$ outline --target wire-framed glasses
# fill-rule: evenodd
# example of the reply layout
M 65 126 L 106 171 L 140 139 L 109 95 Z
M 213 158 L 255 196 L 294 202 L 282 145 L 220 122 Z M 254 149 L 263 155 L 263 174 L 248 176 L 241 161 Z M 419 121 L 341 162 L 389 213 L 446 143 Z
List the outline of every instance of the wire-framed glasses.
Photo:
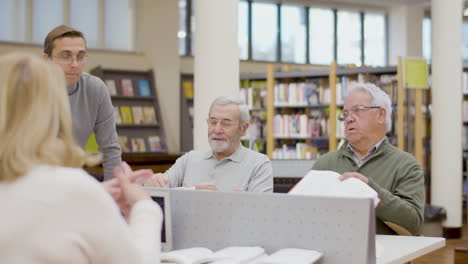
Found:
M 209 128 L 213 128 L 216 127 L 216 126 L 219 122 L 220 124 L 223 129 L 227 129 L 237 124 L 235 122 L 231 120 L 225 120 L 227 119 L 220 120 L 213 118 L 209 118 L 208 117 L 207 122 Z
M 344 121 L 350 114 L 354 116 L 359 116 L 360 114 L 360 112 L 366 111 L 372 109 L 379 109 L 382 107 L 378 106 L 354 106 L 348 110 L 343 110 L 343 112 L 338 116 L 338 120 L 340 121 Z
M 69 55 L 64 55 L 52 56 L 61 64 L 69 64 L 73 63 L 73 60 L 76 60 L 76 63 L 82 65 L 86 63 L 88 58 L 88 54 L 84 54 L 82 55 L 73 56 Z

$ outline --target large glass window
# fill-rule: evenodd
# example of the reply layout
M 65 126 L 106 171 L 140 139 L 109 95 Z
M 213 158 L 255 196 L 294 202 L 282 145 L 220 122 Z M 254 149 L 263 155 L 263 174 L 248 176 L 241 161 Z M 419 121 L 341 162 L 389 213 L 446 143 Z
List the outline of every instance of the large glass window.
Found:
M 252 56 L 254 60 L 275 61 L 277 60 L 277 24 L 278 19 L 277 14 L 277 5 L 268 3 L 261 3 L 253 2 L 252 7 Z
M 190 47 L 191 45 L 190 54 L 188 55 L 194 55 L 195 47 L 195 31 L 196 27 L 195 16 L 195 1 L 197 0 L 191 0 L 191 9 L 189 10 L 190 14 L 191 23 L 190 27 L 191 37 Z
M 281 57 L 282 61 L 287 62 L 302 63 L 306 63 L 306 37 L 305 8 L 300 6 L 296 6 L 282 5 L 281 10 Z
M 422 49 L 423 51 L 423 56 L 429 63 L 431 60 L 431 19 L 429 18 L 424 18 L 423 21 L 422 35 L 423 43 Z
M 0 0 L 0 40 L 12 41 L 15 40 L 14 27 L 15 5 L 16 0 Z
M 179 29 L 177 34 L 179 41 L 179 54 L 182 55 L 186 55 L 187 51 L 186 52 L 186 47 L 187 27 L 186 19 L 187 17 L 187 0 L 179 0 L 179 5 L 178 3 L 179 9 Z
M 86 39 L 87 47 L 95 48 L 99 48 L 99 40 L 98 33 L 99 27 L 95 26 L 99 24 L 99 14 L 98 1 L 92 0 L 70 0 L 70 22 L 71 26 L 83 32 Z
M 330 64 L 334 59 L 334 14 L 331 9 L 311 8 L 309 10 L 309 60 L 311 64 Z
M 464 60 L 468 60 L 468 21 L 463 21 L 462 29 L 463 33 L 462 37 L 463 39 L 462 46 L 462 50 L 463 58 Z
M 32 29 L 33 35 L 32 39 L 34 43 L 42 44 L 47 34 L 54 28 L 59 25 L 63 24 L 63 0 L 33 0 L 33 22 Z
M 337 12 L 337 37 L 338 35 L 337 44 L 337 60 L 338 64 L 354 64 L 360 67 L 361 63 L 361 29 L 360 16 L 359 12 L 347 11 L 343 11 L 341 10 Z
M 133 50 L 133 42 L 131 36 L 133 33 L 133 20 L 131 20 L 134 11 L 130 1 L 133 0 L 106 0 L 105 3 L 105 46 L 110 49 L 125 50 Z
M 368 66 L 382 66 L 386 65 L 386 33 L 385 18 L 384 14 L 372 13 L 366 13 L 364 16 L 364 60 L 365 58 L 364 64 Z
M 248 58 L 248 3 L 245 1 L 239 1 L 238 12 L 238 36 L 239 54 L 239 58 L 243 60 L 247 60 Z

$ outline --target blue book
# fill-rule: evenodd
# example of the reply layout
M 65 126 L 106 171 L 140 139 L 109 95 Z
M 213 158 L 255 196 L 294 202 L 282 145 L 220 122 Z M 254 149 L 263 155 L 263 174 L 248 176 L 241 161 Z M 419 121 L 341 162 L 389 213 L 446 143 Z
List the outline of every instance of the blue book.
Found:
M 150 85 L 148 80 L 138 80 L 137 84 L 138 92 L 139 96 L 150 96 L 152 95 Z

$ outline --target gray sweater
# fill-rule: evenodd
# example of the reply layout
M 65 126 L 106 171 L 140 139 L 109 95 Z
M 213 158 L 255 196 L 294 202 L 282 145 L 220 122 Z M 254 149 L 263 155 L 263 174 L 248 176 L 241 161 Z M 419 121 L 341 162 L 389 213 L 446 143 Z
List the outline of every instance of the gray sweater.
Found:
M 114 167 L 118 166 L 121 161 L 121 151 L 117 139 L 116 127 L 113 113 L 114 109 L 107 89 L 101 79 L 87 73 L 83 73 L 77 83 L 67 87 L 70 101 L 73 126 L 73 135 L 78 143 L 83 149 L 91 134 L 94 132 L 96 136 L 96 140 L 99 146 L 99 152 L 103 153 L 104 178 L 109 180 L 112 176 L 112 171 Z

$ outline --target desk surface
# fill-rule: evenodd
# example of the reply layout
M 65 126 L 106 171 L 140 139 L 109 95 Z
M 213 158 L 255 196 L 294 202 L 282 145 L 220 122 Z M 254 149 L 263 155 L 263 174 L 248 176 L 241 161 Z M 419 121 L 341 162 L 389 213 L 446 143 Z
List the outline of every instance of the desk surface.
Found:
M 445 246 L 445 238 L 437 237 L 425 237 L 403 236 L 376 235 L 376 243 L 381 244 L 381 251 L 380 256 L 377 257 L 377 264 L 390 264 L 405 263 Z

